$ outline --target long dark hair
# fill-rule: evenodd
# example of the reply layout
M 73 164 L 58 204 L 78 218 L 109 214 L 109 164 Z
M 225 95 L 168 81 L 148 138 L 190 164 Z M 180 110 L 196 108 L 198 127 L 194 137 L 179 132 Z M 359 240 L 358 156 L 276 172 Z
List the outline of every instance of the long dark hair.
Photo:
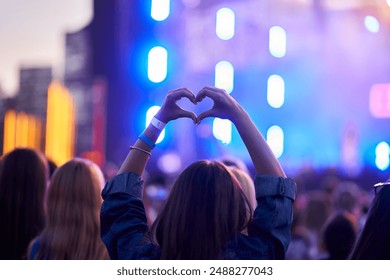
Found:
M 245 228 L 252 214 L 247 215 L 251 208 L 241 189 L 238 181 L 225 165 L 217 161 L 199 161 L 192 164 L 181 173 L 174 184 L 164 207 L 152 226 L 152 234 L 161 249 L 161 259 L 219 259 L 223 250 L 229 240 L 235 237 L 241 230 Z
M 366 222 L 358 238 L 350 257 L 350 259 L 375 260 L 390 260 L 390 206 L 390 186 L 386 186 L 378 193 L 377 193 L 372 203 L 368 213 Z
M 29 243 L 42 229 L 44 225 L 44 199 L 48 175 L 46 160 L 42 154 L 30 149 L 16 149 L 4 157 L 0 177 L 0 221 L 2 225 L 0 232 L 0 259 L 26 259 L 27 248 Z
M 39 248 L 35 258 L 40 259 L 108 259 L 108 254 L 104 245 L 100 237 L 100 220 L 99 216 L 102 199 L 100 194 L 104 184 L 103 174 L 97 165 L 88 160 L 80 159 L 75 158 L 69 161 L 57 169 L 53 175 L 48 189 L 47 206 L 48 212 L 46 225 L 39 238 Z

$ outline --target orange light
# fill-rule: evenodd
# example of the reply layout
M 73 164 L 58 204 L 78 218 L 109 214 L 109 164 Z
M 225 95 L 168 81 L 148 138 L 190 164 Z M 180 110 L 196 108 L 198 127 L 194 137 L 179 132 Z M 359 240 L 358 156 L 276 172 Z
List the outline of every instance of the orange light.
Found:
M 39 118 L 36 123 L 36 139 L 35 141 L 37 149 L 41 151 L 42 149 L 42 122 Z
M 16 119 L 16 136 L 15 147 L 27 147 L 28 145 L 28 117 L 25 113 L 21 112 L 22 113 L 18 113 Z
M 33 116 L 27 116 L 28 120 L 28 124 L 27 139 L 27 147 L 29 147 L 34 149 L 38 148 L 36 146 L 36 129 L 37 121 L 35 117 Z
M 73 98 L 67 89 L 58 82 L 52 82 L 49 87 L 48 92 L 47 114 L 46 133 L 46 144 L 45 151 L 46 155 L 54 161 L 57 165 L 61 165 L 72 158 L 74 155 L 74 136 L 75 122 Z
M 41 121 L 36 117 L 32 115 L 29 115 L 23 112 L 17 113 L 13 110 L 9 110 L 6 114 L 4 120 L 4 135 L 3 154 L 10 152 L 14 149 L 20 147 L 26 147 L 38 150 L 41 150 L 40 144 L 41 140 Z
M 5 154 L 11 151 L 15 148 L 16 118 L 16 112 L 12 110 L 8 110 L 5 115 L 4 122 L 4 129 L 3 150 L 3 154 Z

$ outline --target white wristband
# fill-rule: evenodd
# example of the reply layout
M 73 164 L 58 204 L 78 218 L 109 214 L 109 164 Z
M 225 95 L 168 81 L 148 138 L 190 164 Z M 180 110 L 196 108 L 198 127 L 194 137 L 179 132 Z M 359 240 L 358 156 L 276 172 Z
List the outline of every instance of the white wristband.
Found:
M 165 127 L 166 125 L 167 124 L 159 120 L 155 117 L 153 117 L 152 121 L 151 119 L 151 124 L 159 130 L 162 131 Z

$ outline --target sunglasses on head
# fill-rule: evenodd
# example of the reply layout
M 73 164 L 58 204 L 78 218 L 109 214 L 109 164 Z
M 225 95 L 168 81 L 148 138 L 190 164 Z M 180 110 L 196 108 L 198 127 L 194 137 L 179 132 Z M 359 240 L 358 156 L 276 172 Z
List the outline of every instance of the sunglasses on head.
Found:
M 378 183 L 373 186 L 375 194 L 377 194 L 382 188 L 386 186 L 390 186 L 390 181 L 386 181 L 388 182 L 382 182 Z

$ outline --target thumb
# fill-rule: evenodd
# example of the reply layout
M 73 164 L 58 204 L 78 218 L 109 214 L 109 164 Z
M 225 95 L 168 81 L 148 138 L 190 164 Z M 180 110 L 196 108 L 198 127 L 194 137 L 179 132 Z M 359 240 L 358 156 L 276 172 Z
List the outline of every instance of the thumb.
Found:
M 195 124 L 197 121 L 197 117 L 193 112 L 185 111 L 187 110 L 182 110 L 180 113 L 180 118 L 184 117 L 192 119 Z

